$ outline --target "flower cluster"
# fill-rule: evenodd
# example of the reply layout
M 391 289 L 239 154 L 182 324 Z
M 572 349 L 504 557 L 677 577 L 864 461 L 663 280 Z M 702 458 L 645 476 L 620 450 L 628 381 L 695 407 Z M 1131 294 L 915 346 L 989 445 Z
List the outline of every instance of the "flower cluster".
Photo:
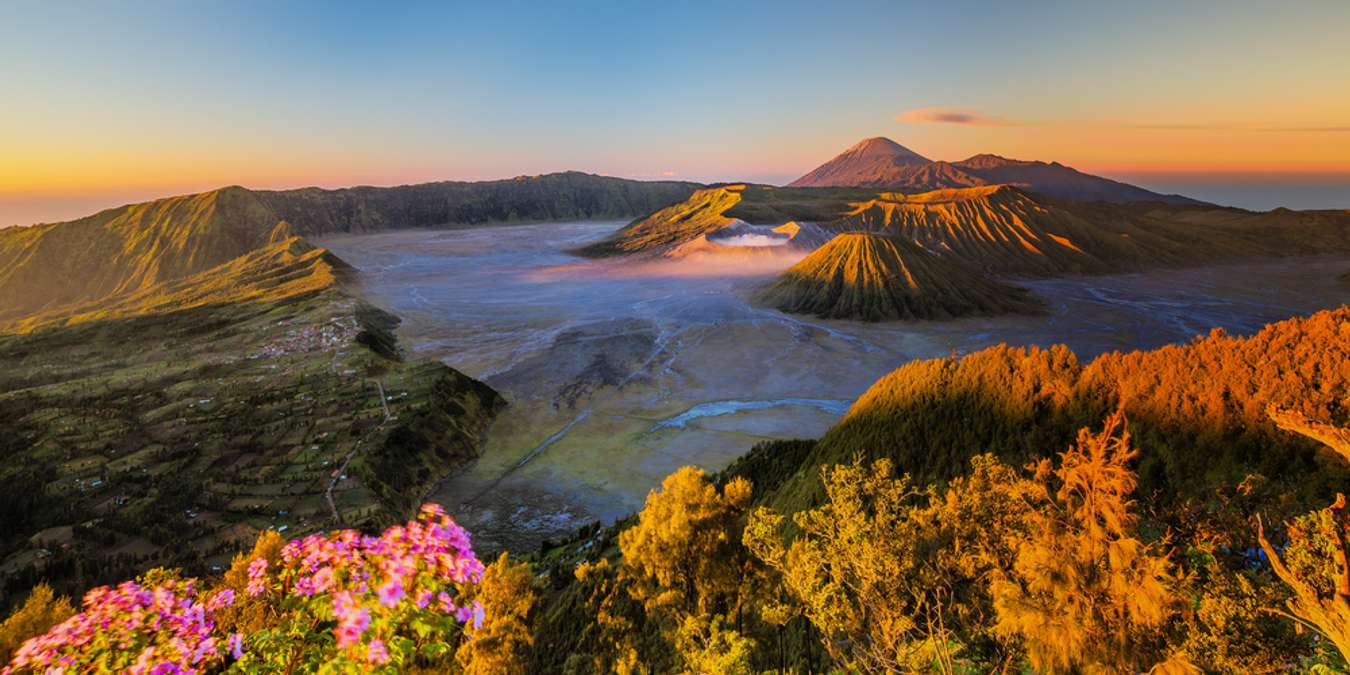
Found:
M 248 585 L 246 590 L 250 595 L 257 596 L 264 592 L 266 580 L 266 570 L 268 566 L 268 561 L 264 558 L 257 558 L 251 562 L 248 568 Z
M 485 569 L 472 552 L 468 534 L 435 505 L 425 505 L 416 519 L 375 537 L 348 530 L 291 541 L 282 548 L 278 559 L 257 558 L 248 563 L 246 592 L 250 603 L 266 607 L 266 625 L 246 637 L 217 626 L 216 613 L 235 604 L 235 591 L 228 587 L 199 597 L 194 579 L 180 579 L 175 571 L 154 570 L 136 581 L 92 590 L 84 598 L 83 611 L 23 645 L 2 675 L 14 672 L 126 672 L 136 675 L 170 675 L 220 671 L 228 666 L 245 671 L 342 669 L 366 672 L 382 666 L 399 667 L 417 661 L 430 664 L 449 656 L 461 634 L 461 624 L 481 625 L 484 611 L 478 601 L 458 605 L 461 589 L 480 580 Z
M 377 538 L 347 530 L 287 542 L 272 570 L 262 558 L 250 564 L 247 592 L 277 605 L 290 625 L 283 625 L 277 635 L 303 635 L 294 629 L 334 620 L 333 638 L 337 651 L 332 657 L 375 666 L 409 658 L 431 646 L 445 644 L 446 636 L 457 634 L 457 623 L 482 624 L 483 610 L 477 601 L 459 607 L 455 602 L 460 586 L 478 583 L 485 567 L 473 554 L 468 534 L 448 517 L 439 505 L 425 504 L 415 520 L 390 528 Z
M 235 594 L 228 589 L 217 592 L 203 603 L 198 599 L 193 579 L 184 581 L 169 577 L 156 582 L 147 578 L 139 582 L 127 581 L 114 588 L 101 587 L 88 591 L 83 601 L 83 611 L 23 644 L 4 673 L 38 671 L 53 673 L 97 671 L 127 672 L 136 675 L 192 674 L 214 669 L 223 664 L 227 653 L 236 660 L 242 656 L 242 640 L 238 634 L 228 635 L 223 646 L 212 615 L 233 603 Z

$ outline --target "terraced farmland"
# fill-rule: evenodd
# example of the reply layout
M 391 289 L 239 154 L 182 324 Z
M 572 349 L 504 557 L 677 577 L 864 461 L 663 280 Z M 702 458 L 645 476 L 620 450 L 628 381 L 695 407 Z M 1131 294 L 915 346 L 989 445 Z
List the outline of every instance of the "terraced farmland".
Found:
M 210 569 L 221 565 L 265 527 L 301 533 L 335 525 L 375 525 L 397 518 L 450 470 L 476 456 L 479 438 L 503 401 L 490 389 L 439 363 L 403 361 L 390 331 L 397 319 L 333 289 L 280 303 L 233 304 L 0 337 L 0 359 L 10 366 L 0 374 L 0 427 L 11 431 L 0 442 L 0 507 L 7 515 L 0 529 L 6 591 L 19 589 L 39 577 L 59 577 L 76 586 L 112 579 L 157 563 Z

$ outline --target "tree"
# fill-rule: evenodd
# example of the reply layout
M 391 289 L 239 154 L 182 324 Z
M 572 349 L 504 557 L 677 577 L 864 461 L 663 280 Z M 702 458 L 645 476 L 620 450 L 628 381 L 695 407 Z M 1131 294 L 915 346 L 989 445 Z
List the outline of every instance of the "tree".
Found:
M 455 654 L 456 661 L 467 675 L 522 675 L 527 672 L 528 649 L 534 644 L 528 619 L 537 597 L 534 587 L 534 578 L 527 563 L 511 563 L 504 551 L 497 560 L 487 567 L 479 584 L 467 599 L 478 599 L 482 604 L 485 617 L 481 626 L 466 630 L 467 640 L 461 643 Z
M 687 668 L 696 669 L 695 662 L 728 658 L 728 652 L 746 653 L 746 611 L 757 586 L 756 564 L 740 541 L 751 496 L 751 484 L 743 478 L 732 479 L 720 493 L 699 468 L 685 466 L 664 479 L 661 490 L 650 492 L 636 525 L 621 533 L 619 543 L 623 558 L 622 575 L 631 582 L 630 593 L 642 602 L 649 616 L 657 619 L 668 642 L 680 649 Z M 732 625 L 736 640 L 722 634 L 724 624 Z
M 661 672 L 668 656 L 668 646 L 657 654 L 655 659 L 639 658 L 643 638 L 647 637 L 646 618 L 641 604 L 626 591 L 619 579 L 619 569 L 603 558 L 594 563 L 584 562 L 575 567 L 575 588 L 580 600 L 578 610 L 585 620 L 577 620 L 577 615 L 563 613 L 564 626 L 577 634 L 573 649 L 563 662 L 562 671 L 565 675 L 613 674 L 618 675 L 645 675 L 651 672 Z
M 822 644 L 836 664 L 853 672 L 888 672 L 936 669 L 951 672 L 961 660 L 965 644 L 990 641 L 992 605 L 985 580 L 991 570 L 1009 567 L 1014 554 L 1008 542 L 1026 530 L 1030 484 L 989 454 L 972 459 L 970 475 L 952 481 L 945 491 L 912 489 L 908 476 L 894 478 L 888 459 L 866 466 L 857 461 L 821 470 L 826 499 L 821 506 L 793 516 L 800 534 L 785 547 L 782 541 L 783 517 L 765 508 L 755 511 L 747 528 L 746 542 L 755 555 L 780 574 L 789 601 L 775 613 L 780 620 L 801 613 L 819 630 Z
M 740 533 L 750 500 L 751 488 L 748 480 L 734 479 L 720 494 L 701 469 L 687 465 L 665 478 L 660 491 L 649 493 L 637 525 L 623 532 L 619 540 L 625 568 L 636 582 L 633 593 L 651 608 L 674 608 L 686 614 L 726 610 L 739 599 L 740 575 Z
M 1019 544 L 1013 569 L 993 582 L 992 589 L 1000 634 L 1021 639 L 1033 667 L 1039 672 L 1071 672 L 1100 669 L 1137 671 L 1164 660 L 1161 629 L 1174 610 L 1173 579 L 1167 557 L 1138 538 L 1136 516 L 1130 511 L 1137 478 L 1127 464 L 1137 453 L 1130 447 L 1122 413 L 1110 415 L 1099 435 L 1081 429 L 1076 446 L 1061 455 L 1060 467 L 1052 470 L 1048 459 L 1036 466 L 1036 481 L 1042 485 L 1041 506 L 1031 516 L 1031 536 Z M 1175 660 L 1166 667 L 1185 667 Z
M 28 639 L 45 633 L 52 627 L 73 615 L 76 611 L 66 596 L 56 597 L 52 588 L 44 583 L 34 587 L 23 605 L 0 624 L 0 664 L 8 663 L 19 646 Z
M 1350 659 L 1350 565 L 1347 561 L 1347 537 L 1350 533 L 1350 519 L 1345 496 L 1340 493 L 1329 508 L 1302 517 L 1288 525 L 1289 543 L 1282 558 L 1266 538 L 1264 530 L 1258 519 L 1258 539 L 1277 576 L 1293 590 L 1294 596 L 1287 601 L 1287 616 L 1325 636 L 1345 658 Z
M 1301 624 L 1311 627 L 1327 638 L 1346 660 L 1350 660 L 1350 547 L 1350 508 L 1344 495 L 1338 493 L 1332 506 L 1299 518 L 1288 526 L 1289 544 L 1282 557 L 1267 539 L 1261 522 L 1258 517 L 1258 539 L 1277 576 L 1293 590 L 1294 596 L 1287 601 L 1288 616 Z M 1302 416 L 1271 408 L 1267 411 L 1281 428 L 1299 433 L 1324 443 L 1350 461 L 1350 430 L 1314 422 Z
M 686 672 L 701 675 L 750 675 L 755 672 L 752 665 L 752 658 L 755 647 L 755 642 L 739 633 L 719 616 L 690 616 L 685 618 L 676 635 L 675 646 L 684 661 Z
M 250 579 L 249 568 L 256 560 L 264 560 L 269 567 L 275 568 L 286 541 L 277 530 L 268 529 L 259 534 L 250 552 L 236 554 L 221 581 L 220 587 L 232 590 L 237 601 L 231 606 L 223 609 L 217 614 L 217 621 L 222 628 L 247 635 L 266 628 L 275 617 L 274 607 L 263 598 L 248 593 Z

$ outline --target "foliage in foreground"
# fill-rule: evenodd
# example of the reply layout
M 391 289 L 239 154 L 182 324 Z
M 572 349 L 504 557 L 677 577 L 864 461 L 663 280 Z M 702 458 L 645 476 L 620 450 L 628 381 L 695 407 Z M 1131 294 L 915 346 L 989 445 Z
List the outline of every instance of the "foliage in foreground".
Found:
M 742 477 L 718 483 L 693 466 L 672 473 L 609 547 L 598 537 L 594 555 L 542 594 L 529 566 L 503 556 L 486 569 L 474 556 L 466 534 L 435 506 L 377 538 L 346 531 L 289 542 L 267 533 L 213 586 L 160 569 L 114 589 L 98 588 L 85 598 L 84 610 L 23 645 L 9 670 L 168 672 L 343 672 L 584 673 L 989 672 L 1268 672 L 1343 668 L 1350 645 L 1350 515 L 1344 501 L 1289 523 L 1284 548 L 1258 537 L 1268 559 L 1238 555 L 1161 521 L 1134 502 L 1136 453 L 1122 414 L 1116 413 L 1095 433 L 1084 428 L 1070 449 L 1019 470 L 988 454 L 973 457 L 968 472 L 944 484 L 919 486 L 885 460 L 822 467 L 823 502 L 789 516 L 754 504 L 752 485 Z M 47 594 L 38 593 L 4 626 L 41 625 L 64 610 Z M 1235 510 L 1262 482 L 1253 477 L 1224 502 Z M 1325 640 L 1289 630 L 1296 622 Z
M 988 454 L 972 458 L 968 472 L 944 484 L 919 486 L 885 460 L 821 467 L 823 499 L 817 506 L 788 515 L 752 505 L 750 486 L 741 478 L 719 485 L 692 466 L 679 470 L 649 495 L 645 509 L 618 536 L 618 547 L 581 564 L 573 581 L 558 580 L 543 602 L 544 619 L 535 624 L 537 644 L 569 655 L 565 663 L 535 654 L 535 671 L 576 673 L 917 672 L 1046 672 L 1247 673 L 1344 666 L 1342 659 L 1274 612 L 1290 593 L 1261 558 L 1226 549 L 1200 527 L 1176 529 L 1134 501 L 1136 449 L 1119 412 L 1094 433 L 1084 429 L 1069 450 L 1019 470 Z M 1223 499 L 1220 510 L 1243 511 L 1262 483 L 1255 476 Z M 1240 517 L 1228 527 L 1248 527 Z M 598 534 L 586 546 L 604 543 Z
M 435 505 L 425 505 L 415 520 L 389 529 L 376 538 L 350 530 L 308 537 L 281 545 L 275 533 L 259 539 L 252 556 L 238 558 L 217 589 L 203 592 L 201 581 L 181 578 L 175 571 L 153 570 L 135 581 L 92 590 L 84 597 L 83 610 L 22 645 L 6 672 L 72 672 L 189 673 L 230 671 L 253 672 L 364 672 L 449 664 L 461 642 L 461 624 L 484 630 L 484 602 L 470 597 L 485 571 L 471 549 L 468 534 Z
M 1342 656 L 1350 659 L 1350 530 L 1350 508 L 1344 494 L 1337 494 L 1334 504 L 1317 512 L 1304 515 L 1288 525 L 1289 543 L 1282 556 L 1265 536 L 1264 528 L 1258 519 L 1259 543 L 1276 573 L 1293 591 L 1293 597 L 1288 599 L 1286 616 L 1318 633 L 1332 643 Z M 1285 429 L 1306 435 L 1323 443 L 1346 459 L 1350 459 L 1350 429 L 1317 423 L 1303 417 L 1272 409 L 1268 413 Z
M 824 471 L 826 503 L 793 517 L 800 534 L 786 547 L 779 537 L 783 517 L 763 508 L 754 515 L 747 543 L 766 564 L 780 572 L 792 601 L 782 611 L 800 611 L 817 627 L 834 662 L 856 672 L 882 672 L 1003 668 L 1025 660 L 1039 672 L 1145 669 L 1160 661 L 1163 623 L 1175 613 L 1175 585 L 1166 557 L 1136 538 L 1135 517 L 1130 513 L 1134 476 L 1126 465 L 1133 455 L 1114 415 L 1100 434 L 1081 433 L 1077 446 L 1062 454 L 1056 469 L 1046 460 L 1027 478 L 988 455 L 975 458 L 969 474 L 941 489 L 916 490 L 907 477 L 893 478 L 890 462 L 844 465 Z
M 45 633 L 53 626 L 69 618 L 75 611 L 67 597 L 57 597 L 51 587 L 45 584 L 39 584 L 33 588 L 26 600 L 17 610 L 0 625 L 0 663 L 8 663 L 16 650 L 24 641 L 33 636 Z

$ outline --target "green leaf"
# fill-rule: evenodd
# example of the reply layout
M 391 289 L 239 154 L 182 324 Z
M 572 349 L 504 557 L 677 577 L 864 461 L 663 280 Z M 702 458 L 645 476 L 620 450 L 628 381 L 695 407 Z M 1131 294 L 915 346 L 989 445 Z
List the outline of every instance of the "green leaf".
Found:
M 450 652 L 450 646 L 443 642 L 435 642 L 422 645 L 419 651 L 422 656 L 428 659 L 439 660 L 447 657 Z

